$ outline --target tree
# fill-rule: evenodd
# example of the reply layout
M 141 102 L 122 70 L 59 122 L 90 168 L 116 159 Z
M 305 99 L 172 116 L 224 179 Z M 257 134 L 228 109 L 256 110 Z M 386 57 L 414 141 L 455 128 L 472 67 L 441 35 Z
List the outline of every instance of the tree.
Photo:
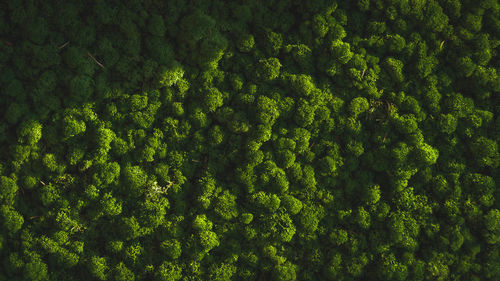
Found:
M 300 99 L 296 108 L 295 113 L 294 120 L 299 127 L 306 127 L 312 124 L 314 120 L 315 112 L 315 108 L 310 103 L 303 99 Z
M 10 235 L 12 236 L 21 229 L 24 223 L 24 219 L 22 215 L 18 213 L 15 209 L 6 205 L 2 205 L 0 208 L 0 216 L 2 219 L 3 225 Z
M 142 202 L 137 206 L 139 212 L 138 217 L 138 221 L 139 219 L 141 225 L 148 228 L 156 228 L 162 223 L 167 212 L 168 206 L 169 208 L 169 203 L 167 199 L 163 197 L 157 198 L 153 197 Z
M 211 230 L 213 225 L 211 221 L 207 219 L 206 215 L 204 214 L 202 215 L 197 215 L 194 220 L 192 225 L 195 230 L 203 231 L 207 230 Z
M 28 110 L 29 110 L 26 104 L 21 104 L 16 102 L 12 102 L 8 107 L 5 113 L 5 117 L 8 123 L 12 124 L 16 124 L 22 116 L 27 114 Z
M 236 273 L 237 269 L 235 265 L 226 263 L 222 263 L 219 265 L 212 265 L 209 270 L 210 274 L 210 280 L 223 281 L 232 280 L 233 275 Z
M 393 253 L 387 254 L 383 253 L 381 259 L 381 266 L 379 269 L 379 274 L 382 278 L 386 278 L 390 280 L 405 280 L 408 276 L 408 269 L 406 265 L 396 259 Z
M 488 231 L 485 236 L 486 236 L 486 241 L 490 244 L 499 244 L 500 242 L 500 211 L 497 209 L 492 209 L 484 216 L 485 224 L 486 228 Z
M 363 195 L 362 197 L 363 201 L 364 201 L 370 204 L 375 204 L 380 200 L 381 196 L 380 186 L 378 185 L 373 185 L 369 187 L 364 189 Z
M 457 126 L 458 123 L 456 118 L 453 115 L 449 114 L 441 114 L 439 120 L 439 128 L 442 133 L 447 134 L 451 134 L 456 130 Z
M 37 90 L 41 93 L 48 93 L 52 92 L 56 89 L 57 83 L 57 78 L 56 74 L 52 71 L 49 70 L 42 73 L 37 82 Z
M 399 83 L 403 82 L 404 78 L 403 71 L 403 62 L 394 58 L 388 58 L 384 61 L 384 65 L 385 69 L 389 74 L 392 79 Z
M 292 281 L 296 280 L 296 270 L 297 266 L 292 263 L 288 261 L 283 264 L 274 266 L 272 273 L 273 279 L 273 280 L 282 281 Z
M 335 280 L 338 275 L 342 272 L 343 265 L 342 264 L 342 258 L 341 254 L 337 252 L 338 253 L 333 254 L 331 259 L 328 263 L 324 270 L 325 274 L 325 275 L 328 279 L 329 280 Z
M 317 229 L 320 221 L 324 215 L 324 210 L 322 206 L 306 205 L 305 205 L 302 210 L 301 212 L 301 216 L 298 217 L 298 222 L 302 229 L 306 234 L 310 234 L 314 233 Z
M 200 67 L 202 69 L 213 70 L 217 69 L 219 60 L 221 60 L 228 45 L 227 39 L 218 31 L 214 31 L 211 36 L 208 37 L 201 41 L 199 51 L 199 55 L 196 62 Z
M 349 105 L 349 111 L 352 116 L 356 118 L 357 116 L 366 111 L 369 109 L 369 104 L 366 98 L 360 97 L 359 97 L 352 99 Z
M 135 216 L 130 216 L 132 217 L 124 217 L 120 218 L 119 227 L 120 232 L 121 236 L 124 240 L 132 240 L 142 235 L 141 227 Z
M 368 229 L 370 227 L 371 221 L 370 215 L 363 207 L 359 207 L 356 214 L 356 221 L 359 226 L 364 229 Z
M 170 240 L 163 241 L 160 246 L 160 247 L 163 251 L 169 258 L 174 260 L 179 258 L 181 256 L 182 250 L 181 244 L 178 240 L 174 239 L 170 239 Z
M 14 199 L 17 191 L 18 191 L 18 186 L 14 180 L 10 178 L 1 175 L 0 180 L 0 201 L 5 204 L 7 205 L 11 205 L 14 203 Z
M 109 185 L 113 183 L 118 179 L 119 179 L 121 169 L 119 164 L 115 162 L 111 162 L 99 165 L 97 169 L 97 173 L 95 173 L 93 178 L 96 185 L 101 185 L 105 186 Z M 106 144 L 106 141 L 101 142 L 102 145 L 107 145 L 108 147 L 110 146 Z
M 155 275 L 157 281 L 173 281 L 180 280 L 182 277 L 182 269 L 179 265 L 169 262 L 164 262 L 159 266 L 158 270 Z
M 117 254 L 121 252 L 123 249 L 123 241 L 116 240 L 112 240 L 107 243 L 106 246 L 107 251 L 108 251 L 113 254 Z
M 323 37 L 328 33 L 329 29 L 328 22 L 323 15 L 319 14 L 314 16 L 312 26 L 313 30 L 319 37 Z
M 233 218 L 238 216 L 237 206 L 236 201 L 236 196 L 232 194 L 227 190 L 225 190 L 218 196 L 215 204 L 214 211 L 221 217 L 226 220 L 230 220 Z
M 418 163 L 424 165 L 430 165 L 435 164 L 439 156 L 439 151 L 436 149 L 425 143 L 422 143 L 416 147 L 413 154 L 414 158 L 417 162 Z
M 107 258 L 94 256 L 90 258 L 89 269 L 93 276 L 99 280 L 106 280 L 107 278 L 107 274 L 108 268 L 106 259 Z
M 29 119 L 31 120 L 24 121 L 21 125 L 18 130 L 18 134 L 19 142 L 22 143 L 32 146 L 38 143 L 42 136 L 42 126 L 37 120 Z
M 339 39 L 332 41 L 330 48 L 330 51 L 335 59 L 340 63 L 342 64 L 346 64 L 352 58 L 354 54 L 350 49 L 350 44 L 346 42 L 344 42 Z
M 152 14 L 150 17 L 148 24 L 148 31 L 154 36 L 158 36 L 160 37 L 165 35 L 166 29 L 164 21 L 162 16 L 158 14 Z
M 174 85 L 181 80 L 184 74 L 184 70 L 180 63 L 176 61 L 168 61 L 168 62 L 167 66 L 163 65 L 160 67 L 160 71 L 157 73 L 160 73 L 159 78 L 159 82 L 160 86 L 167 87 Z M 163 59 L 166 60 L 168 59 Z
M 263 191 L 259 191 L 259 192 L 253 194 L 252 196 L 252 200 L 255 205 L 260 211 L 265 212 L 273 213 L 279 208 L 281 201 L 278 196 L 274 194 L 270 194 Z
M 31 147 L 27 145 L 14 145 L 11 149 L 11 153 L 13 157 L 13 161 L 12 164 L 14 168 L 14 169 L 19 170 L 22 164 L 26 162 L 31 154 Z
M 179 39 L 188 44 L 187 48 L 193 48 L 195 44 L 204 38 L 210 35 L 214 31 L 216 21 L 209 16 L 205 14 L 200 10 L 197 10 L 183 18 L 180 22 L 180 33 L 181 35 Z
M 267 28 L 262 31 L 261 38 L 260 37 L 262 43 L 263 49 L 265 53 L 271 56 L 277 56 L 283 44 L 283 34 L 274 32 L 268 28 Z
M 198 237 L 200 245 L 205 252 L 208 252 L 214 248 L 219 246 L 220 244 L 217 234 L 209 230 L 199 231 Z
M 4 264 L 6 273 L 10 275 L 18 274 L 22 269 L 25 265 L 24 261 L 20 257 L 18 252 L 14 252 L 9 255 L 8 254 L 8 258 L 4 259 Z
M 284 195 L 281 201 L 284 207 L 293 215 L 295 215 L 299 213 L 302 209 L 303 205 L 301 201 L 291 195 Z
M 395 116 L 390 120 L 393 121 L 396 128 L 401 134 L 411 134 L 417 132 L 418 128 L 418 123 L 415 116 L 412 114 L 406 114 L 399 116 Z
M 123 262 L 121 262 L 115 266 L 114 270 L 114 274 L 115 280 L 120 281 L 133 281 L 135 280 L 135 276 L 133 272 L 125 266 Z
M 406 44 L 405 38 L 398 34 L 394 34 L 393 36 L 392 34 L 387 36 L 387 42 L 388 50 L 393 53 L 397 53 L 401 52 L 404 48 Z
M 500 160 L 500 154 L 498 151 L 498 146 L 497 142 L 483 136 L 480 136 L 472 141 L 470 148 L 472 153 L 473 153 L 475 161 L 480 167 L 491 167 L 495 168 L 499 166 Z
M 257 79 L 267 81 L 276 79 L 279 75 L 281 66 L 282 66 L 280 62 L 277 58 L 272 57 L 265 59 L 261 59 L 257 65 L 256 70 L 256 75 L 255 75 Z
M 78 75 L 73 78 L 70 82 L 69 87 L 70 93 L 72 94 L 75 101 L 83 102 L 88 100 L 94 92 L 94 82 L 91 77 L 90 77 L 86 75 Z
M 243 34 L 239 36 L 236 43 L 237 45 L 237 47 L 240 52 L 247 53 L 251 51 L 254 48 L 255 42 L 253 35 L 249 34 Z
M 140 243 L 137 242 L 132 244 L 125 248 L 125 250 L 123 253 L 126 261 L 131 264 L 135 265 L 139 264 L 140 259 L 144 258 L 143 257 L 144 251 L 144 247 L 142 247 Z
M 215 110 L 223 105 L 223 96 L 221 92 L 216 88 L 212 87 L 210 87 L 206 89 L 205 88 L 203 101 L 204 109 L 208 112 L 214 112 Z
M 75 116 L 71 115 L 66 115 L 63 119 L 63 133 L 66 138 L 72 137 L 84 133 L 86 130 L 86 125 L 84 121 L 82 120 L 78 120 Z
M 300 75 L 289 75 L 287 76 L 289 81 L 290 81 L 292 89 L 293 89 L 298 97 L 308 98 L 312 97 L 311 96 L 314 92 L 316 88 L 316 87 L 311 76 L 303 74 L 298 74 Z
M 138 166 L 129 166 L 124 169 L 122 175 L 123 181 L 127 190 L 127 195 L 134 197 L 138 197 L 143 194 L 145 190 L 145 186 L 147 178 L 147 174 Z
M 290 53 L 291 53 L 293 60 L 295 61 L 302 71 L 307 72 L 309 73 L 314 71 L 314 63 L 312 51 L 307 45 L 301 44 L 292 44 L 294 45 L 289 45 L 285 46 L 285 52 Z
M 277 230 L 273 231 L 272 232 L 273 237 L 277 237 L 275 239 L 279 241 L 286 242 L 291 242 L 291 241 L 296 233 L 296 228 L 292 220 L 288 214 L 284 213 L 285 214 L 279 214 L 275 220 L 277 224 Z
M 275 122 L 279 115 L 279 112 L 276 101 L 266 96 L 262 96 L 257 97 L 256 104 L 256 115 L 257 121 L 267 126 L 271 125 Z
M 33 258 L 27 263 L 26 264 L 24 269 L 23 276 L 28 280 L 32 280 L 37 281 L 48 280 L 48 269 L 46 264 L 39 258 Z
M 119 215 L 122 211 L 122 206 L 121 202 L 117 202 L 117 199 L 113 197 L 111 193 L 105 193 L 100 200 L 101 208 L 104 214 L 110 216 L 115 216 Z
M 251 223 L 253 220 L 253 214 L 251 213 L 243 213 L 242 215 L 241 213 L 240 219 L 243 224 L 247 224 L 247 225 Z

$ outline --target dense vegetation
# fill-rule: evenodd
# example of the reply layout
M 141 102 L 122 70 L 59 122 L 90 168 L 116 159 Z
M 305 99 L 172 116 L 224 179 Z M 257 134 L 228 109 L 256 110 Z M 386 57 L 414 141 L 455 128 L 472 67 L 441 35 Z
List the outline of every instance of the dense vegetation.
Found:
M 131 0 L 55 1 L 11 0 L 0 3 L 0 280 L 468 280 L 500 280 L 500 157 L 498 144 L 500 140 L 500 3 L 496 0 L 362 0 L 355 1 L 237 0 Z

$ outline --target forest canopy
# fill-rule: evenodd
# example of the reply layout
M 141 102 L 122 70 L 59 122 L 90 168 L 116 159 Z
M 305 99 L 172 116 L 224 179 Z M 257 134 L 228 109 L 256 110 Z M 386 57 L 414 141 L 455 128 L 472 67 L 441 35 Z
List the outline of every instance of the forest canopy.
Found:
M 359 0 L 355 1 L 243 0 L 48 1 L 14 0 L 0 2 L 0 280 L 172 280 L 348 280 L 500 280 L 500 181 L 500 3 L 495 0 Z

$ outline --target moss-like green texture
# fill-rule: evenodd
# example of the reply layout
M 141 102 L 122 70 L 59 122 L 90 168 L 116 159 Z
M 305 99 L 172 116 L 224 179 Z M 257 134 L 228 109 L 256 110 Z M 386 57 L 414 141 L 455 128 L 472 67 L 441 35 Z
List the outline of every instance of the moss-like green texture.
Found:
M 130 0 L 50 1 L 12 0 L 0 2 L 0 280 L 279 280 L 284 281 L 333 280 L 500 280 L 500 111 L 500 5 L 498 0 L 364 0 L 346 1 L 324 0 Z

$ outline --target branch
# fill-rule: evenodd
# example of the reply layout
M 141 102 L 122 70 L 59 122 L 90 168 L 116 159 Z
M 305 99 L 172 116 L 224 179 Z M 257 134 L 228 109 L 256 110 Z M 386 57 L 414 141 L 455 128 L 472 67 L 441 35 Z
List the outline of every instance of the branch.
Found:
M 97 64 L 102 68 L 105 68 L 103 64 L 102 64 L 98 61 L 97 60 L 97 59 L 88 52 L 87 51 L 88 56 Z
M 71 41 L 67 41 L 67 42 L 57 48 L 60 50 L 67 46 L 70 42 Z

